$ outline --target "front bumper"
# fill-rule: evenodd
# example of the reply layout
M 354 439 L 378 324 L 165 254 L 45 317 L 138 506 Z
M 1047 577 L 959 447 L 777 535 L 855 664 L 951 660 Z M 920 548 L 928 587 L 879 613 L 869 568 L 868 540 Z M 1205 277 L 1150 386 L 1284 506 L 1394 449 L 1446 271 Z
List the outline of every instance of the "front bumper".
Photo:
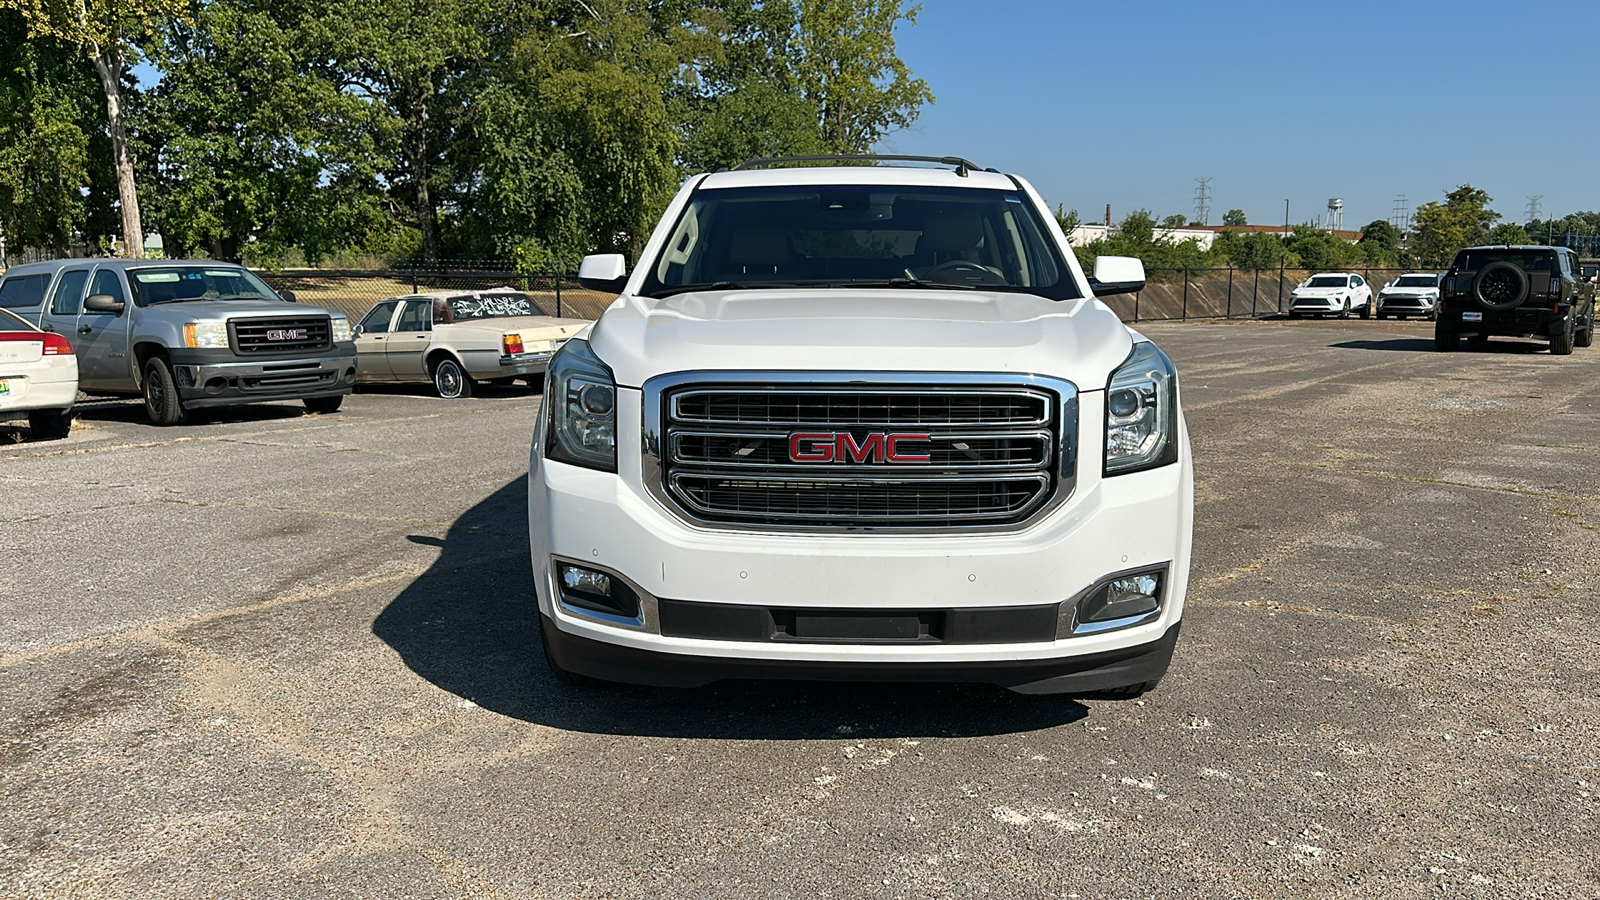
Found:
M 543 460 L 541 423 L 529 474 L 530 539 L 536 594 L 556 659 L 571 671 L 626 682 L 700 684 L 723 677 L 932 678 L 991 681 L 1021 690 L 1093 690 L 1152 680 L 1159 676 L 1120 678 L 1164 668 L 1182 611 L 1189 566 L 1193 512 L 1193 480 L 1187 435 L 1180 423 L 1180 462 L 1158 469 L 1106 479 L 1086 459 L 1071 499 L 1027 527 L 1013 532 L 970 534 L 777 534 L 704 529 L 689 524 L 661 505 L 641 484 L 641 449 L 638 440 L 619 440 L 618 475 Z M 1041 639 L 1011 642 L 764 641 L 663 635 L 656 598 L 673 598 L 673 603 L 882 613 L 1060 606 L 1113 573 L 1158 566 L 1167 571 L 1159 613 L 1117 630 L 1077 634 L 1069 627 Z M 622 576 L 640 597 L 639 614 L 627 619 L 575 609 L 557 597 L 552 558 L 593 565 Z M 1095 435 L 1103 431 L 1103 391 L 1080 394 L 1080 434 Z M 618 391 L 618 421 L 641 421 L 641 393 L 623 388 Z
M 1436 299 L 1426 296 L 1379 296 L 1378 307 L 1379 312 L 1409 314 L 1418 313 L 1425 314 L 1433 312 L 1436 307 Z
M 173 372 L 184 406 L 192 408 L 235 405 L 246 403 L 317 398 L 351 393 L 356 380 L 356 358 L 354 353 L 297 359 L 255 360 L 246 362 L 222 361 L 210 353 L 176 350 L 170 352 Z

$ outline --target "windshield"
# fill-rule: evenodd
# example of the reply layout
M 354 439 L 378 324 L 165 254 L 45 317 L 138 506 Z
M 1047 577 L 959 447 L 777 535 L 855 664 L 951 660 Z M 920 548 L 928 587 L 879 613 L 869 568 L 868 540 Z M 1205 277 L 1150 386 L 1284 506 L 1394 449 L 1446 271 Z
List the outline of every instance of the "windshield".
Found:
M 712 189 L 697 191 L 676 224 L 662 253 L 647 266 L 642 294 L 661 297 L 689 290 L 815 285 L 840 286 L 909 286 L 1026 292 L 1054 299 L 1077 298 L 1076 285 L 1025 197 L 1017 191 L 922 187 L 848 185 Z
M 1349 284 L 1347 278 L 1343 276 L 1318 276 L 1310 279 L 1306 286 L 1313 288 L 1340 288 L 1345 287 Z
M 543 315 L 528 295 L 520 293 L 506 292 L 495 292 L 454 297 L 448 300 L 453 321 L 499 317 Z
M 258 300 L 281 301 L 280 297 L 256 276 L 242 268 L 225 266 L 174 266 L 170 267 L 130 269 L 127 273 L 136 304 L 141 307 L 170 302 L 210 300 Z
M 1409 275 L 1400 277 L 1395 283 L 1396 287 L 1434 288 L 1438 286 L 1439 276 L 1435 275 Z
M 1533 250 L 1523 251 L 1499 249 L 1492 250 L 1464 250 L 1457 256 L 1454 267 L 1458 270 L 1477 270 L 1495 261 L 1503 261 L 1511 263 L 1528 272 L 1558 272 L 1555 253 L 1548 250 Z

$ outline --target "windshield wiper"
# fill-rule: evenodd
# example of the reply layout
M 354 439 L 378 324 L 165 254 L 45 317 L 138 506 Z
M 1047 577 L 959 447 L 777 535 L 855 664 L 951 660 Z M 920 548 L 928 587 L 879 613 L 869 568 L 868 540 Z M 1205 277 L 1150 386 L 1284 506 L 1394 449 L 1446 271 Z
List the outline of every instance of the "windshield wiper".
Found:
M 797 284 L 793 282 L 769 282 L 765 281 L 754 284 L 746 284 L 729 281 L 721 281 L 708 284 L 703 283 L 670 287 L 659 290 L 651 296 L 657 299 L 662 299 L 679 294 L 690 292 L 759 289 L 778 287 L 793 287 Z
M 856 279 L 846 281 L 829 283 L 834 287 L 884 287 L 975 290 L 978 286 L 937 281 L 929 281 L 911 277 L 896 277 L 882 280 Z

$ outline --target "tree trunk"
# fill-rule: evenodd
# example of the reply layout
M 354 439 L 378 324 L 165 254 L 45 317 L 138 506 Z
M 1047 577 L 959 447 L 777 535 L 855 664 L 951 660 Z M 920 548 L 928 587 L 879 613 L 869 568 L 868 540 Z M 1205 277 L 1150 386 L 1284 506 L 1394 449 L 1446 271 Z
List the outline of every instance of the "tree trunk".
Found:
M 418 99 L 406 113 L 402 138 L 403 151 L 415 188 L 415 210 L 422 239 L 422 247 L 425 260 L 436 263 L 441 252 L 437 215 L 429 187 L 429 163 L 427 143 L 427 106 L 425 101 Z
M 99 76 L 106 98 L 107 111 L 117 182 L 123 231 L 123 255 L 132 258 L 143 258 L 144 238 L 136 190 L 134 170 L 129 151 L 125 124 L 120 99 L 120 80 L 122 72 L 122 59 L 120 49 L 120 34 L 114 33 L 111 38 L 113 49 L 106 51 L 93 41 L 89 45 L 89 54 Z

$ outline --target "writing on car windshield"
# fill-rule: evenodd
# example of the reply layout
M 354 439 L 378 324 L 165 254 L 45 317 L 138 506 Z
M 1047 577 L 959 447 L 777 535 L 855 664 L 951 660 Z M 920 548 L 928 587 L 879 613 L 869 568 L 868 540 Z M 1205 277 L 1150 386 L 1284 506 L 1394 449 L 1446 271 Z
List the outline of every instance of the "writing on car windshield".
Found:
M 263 282 L 249 271 L 239 268 L 189 266 L 130 269 L 128 274 L 137 305 L 144 306 L 169 302 L 216 300 L 266 300 L 277 301 L 281 299 Z
M 1425 287 L 1429 288 L 1438 286 L 1438 275 L 1426 275 L 1424 276 L 1403 276 L 1395 282 L 1395 286 L 1400 287 Z
M 1341 276 L 1339 277 L 1314 277 L 1307 283 L 1307 287 L 1316 288 L 1343 287 L 1348 286 L 1347 278 Z
M 642 294 L 661 297 L 693 290 L 752 289 L 814 285 L 978 290 L 1029 293 L 1053 299 L 1076 298 L 1075 282 L 1030 201 L 1018 190 L 849 184 L 701 189 L 692 196 L 657 257 L 647 263 Z
M 528 295 L 506 291 L 449 298 L 449 303 L 453 319 L 457 321 L 498 317 L 543 315 Z

